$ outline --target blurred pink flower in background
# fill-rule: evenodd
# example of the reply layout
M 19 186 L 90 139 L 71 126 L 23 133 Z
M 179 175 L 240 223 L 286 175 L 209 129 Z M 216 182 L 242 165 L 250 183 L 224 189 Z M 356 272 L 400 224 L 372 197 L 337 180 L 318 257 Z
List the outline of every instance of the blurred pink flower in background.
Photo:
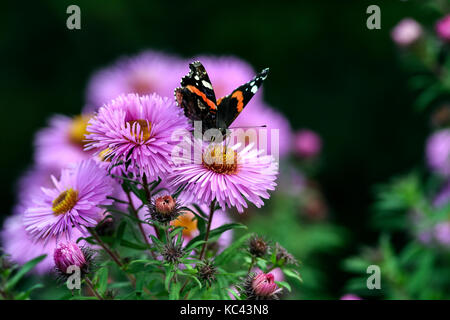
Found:
M 440 38 L 444 41 L 450 41 L 450 15 L 446 15 L 446 16 L 436 22 L 435 29 L 436 32 L 439 37 Z
M 305 158 L 309 158 L 316 157 L 320 153 L 322 146 L 322 141 L 319 135 L 313 131 L 308 129 L 304 129 L 299 131 L 295 134 L 294 141 L 294 152 L 300 157 Z
M 361 300 L 363 299 L 358 296 L 354 294 L 346 294 L 344 295 L 339 299 L 342 300 Z
M 427 161 L 430 168 L 435 172 L 441 175 L 446 176 L 450 176 L 450 129 L 442 129 L 432 134 L 427 141 L 426 152 Z
M 422 36 L 423 32 L 421 25 L 418 22 L 411 18 L 405 18 L 398 23 L 391 31 L 391 36 L 393 40 L 397 45 L 402 46 L 408 46 L 412 44 L 418 40 Z
M 180 80 L 184 75 L 187 64 L 178 57 L 160 52 L 148 50 L 134 56 L 128 57 L 123 57 L 118 60 L 111 66 L 96 72 L 92 77 L 87 87 L 86 97 L 87 103 L 83 112 L 91 112 L 95 111 L 104 104 L 122 94 L 134 93 L 141 95 L 156 93 L 162 96 L 173 98 L 174 94 L 174 89 L 180 85 Z
M 438 207 L 442 207 L 448 204 L 450 204 L 450 182 L 448 182 L 442 189 L 435 198 L 433 202 L 434 206 Z
M 44 128 L 37 132 L 35 140 L 35 159 L 37 164 L 42 167 L 58 168 L 59 169 L 66 167 L 69 163 L 76 162 L 91 158 L 92 152 L 83 151 L 86 129 L 90 116 L 86 115 L 78 116 L 72 118 L 64 115 L 55 115 L 50 118 L 48 127 Z
M 434 228 L 434 236 L 437 242 L 442 245 L 446 246 L 450 246 L 450 222 L 448 221 L 446 222 L 441 222 L 437 224 Z

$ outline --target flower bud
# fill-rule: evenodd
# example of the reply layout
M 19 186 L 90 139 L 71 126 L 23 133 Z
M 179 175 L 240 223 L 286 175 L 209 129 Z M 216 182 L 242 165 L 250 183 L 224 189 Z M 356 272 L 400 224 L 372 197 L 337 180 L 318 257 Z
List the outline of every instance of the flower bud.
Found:
M 161 223 L 168 223 L 176 218 L 182 213 L 176 199 L 169 195 L 160 196 L 153 200 L 149 207 L 149 212 L 152 219 L 157 221 Z
M 269 245 L 268 244 L 263 238 L 258 236 L 255 236 L 250 239 L 249 244 L 249 253 L 256 257 L 262 257 L 267 253 L 269 249 Z
M 57 247 L 54 252 L 54 260 L 56 267 L 62 274 L 66 274 L 68 266 L 77 266 L 81 269 L 85 269 L 87 262 L 84 254 L 81 250 L 76 243 L 69 242 L 67 243 L 60 243 Z
M 393 40 L 397 45 L 402 46 L 409 46 L 418 40 L 422 35 L 423 31 L 421 26 L 418 22 L 411 18 L 405 18 L 398 23 L 391 32 L 391 36 Z
M 256 274 L 252 281 L 252 287 L 254 291 L 255 295 L 262 297 L 268 297 L 272 295 L 278 290 L 278 286 L 277 285 L 274 281 L 274 276 L 270 273 L 266 274 L 262 272 L 261 272 L 257 274 Z

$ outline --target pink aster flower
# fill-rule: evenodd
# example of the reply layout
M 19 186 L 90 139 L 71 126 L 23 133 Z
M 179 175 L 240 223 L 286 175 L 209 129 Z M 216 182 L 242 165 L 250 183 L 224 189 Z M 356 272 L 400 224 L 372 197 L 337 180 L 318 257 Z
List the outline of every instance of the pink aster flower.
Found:
M 84 268 L 87 262 L 84 254 L 77 244 L 72 242 L 66 243 L 59 243 L 54 251 L 53 257 L 55 265 L 61 273 L 66 273 L 68 267 L 73 266 L 77 266 L 80 268 Z
M 436 22 L 435 29 L 438 36 L 444 41 L 450 41 L 450 15 L 446 15 L 446 16 Z
M 134 94 L 120 96 L 100 108 L 95 117 L 90 120 L 88 128 L 89 133 L 87 137 L 88 141 L 87 149 L 94 149 L 97 156 L 103 154 L 109 161 L 109 168 L 119 165 L 123 171 L 130 172 L 141 176 L 145 173 L 148 179 L 153 179 L 171 171 L 171 153 L 174 146 L 180 142 L 174 136 L 181 133 L 187 134 L 189 129 L 188 122 L 181 108 L 177 107 L 174 100 L 167 98 L 163 98 L 156 94 L 148 96 L 140 96 Z
M 312 130 L 305 129 L 298 131 L 295 135 L 294 146 L 294 150 L 297 155 L 304 158 L 311 158 L 316 156 L 321 152 L 322 142 L 320 136 Z
M 446 176 L 450 176 L 450 129 L 443 129 L 436 132 L 428 139 L 426 149 L 426 154 L 428 162 L 429 167 L 435 172 L 441 175 Z
M 232 145 L 230 144 L 226 147 L 221 144 L 211 144 L 207 145 L 195 140 L 193 149 L 201 152 L 195 152 L 194 158 L 189 154 L 173 155 L 175 164 L 173 171 L 170 176 L 175 186 L 187 184 L 183 193 L 192 203 L 211 203 L 214 199 L 225 211 L 226 207 L 236 207 L 239 212 L 243 212 L 243 208 L 247 208 L 247 200 L 260 207 L 264 204 L 262 198 L 269 199 L 268 190 L 274 190 L 276 177 L 278 173 L 278 163 L 274 161 L 273 156 L 263 155 L 261 151 L 256 150 L 250 145 L 240 150 L 240 144 Z M 186 150 L 191 149 L 190 144 Z
M 5 220 L 2 231 L 0 233 L 0 237 L 3 249 L 12 261 L 20 265 L 24 264 L 30 260 L 44 254 L 48 256 L 38 264 L 32 271 L 33 273 L 40 274 L 49 273 L 53 268 L 54 264 L 52 255 L 57 245 L 56 237 L 49 240 L 46 244 L 44 241 L 36 241 L 32 239 L 25 229 L 23 222 L 23 213 L 24 209 L 21 207 L 16 209 L 16 213 Z M 73 232 L 73 237 L 75 240 L 83 236 L 78 230 L 74 229 Z M 81 240 L 80 244 L 88 244 Z
M 87 88 L 87 104 L 84 110 L 86 112 L 91 112 L 95 111 L 104 104 L 122 94 L 135 93 L 139 95 L 146 95 L 156 93 L 162 96 L 173 97 L 173 92 L 179 83 L 185 72 L 185 64 L 177 57 L 154 51 L 146 51 L 132 57 L 125 57 L 121 58 L 112 66 L 99 71 L 92 76 Z
M 54 115 L 49 122 L 49 126 L 39 131 L 36 136 L 35 143 L 36 148 L 35 157 L 36 163 L 40 166 L 55 168 L 63 168 L 70 163 L 91 158 L 91 153 L 87 152 L 83 150 L 85 142 L 86 127 L 90 116 L 83 115 L 72 118 L 62 115 Z
M 408 46 L 412 44 L 418 40 L 422 36 L 423 32 L 421 25 L 418 22 L 411 18 L 405 18 L 398 23 L 391 32 L 391 36 L 394 42 L 400 46 Z
M 73 227 L 78 228 L 83 234 L 86 230 L 85 227 L 94 227 L 101 218 L 102 209 L 97 206 L 102 205 L 108 205 L 113 203 L 106 197 L 113 192 L 112 179 L 107 176 L 105 171 L 97 166 L 93 160 L 84 160 L 67 169 L 63 169 L 59 180 L 52 176 L 54 188 L 42 188 L 42 192 L 33 198 L 33 204 L 29 206 L 25 213 L 24 222 L 27 232 L 36 240 L 42 239 L 46 241 L 52 237 L 58 238 L 65 235 L 68 240 L 72 237 L 72 231 Z

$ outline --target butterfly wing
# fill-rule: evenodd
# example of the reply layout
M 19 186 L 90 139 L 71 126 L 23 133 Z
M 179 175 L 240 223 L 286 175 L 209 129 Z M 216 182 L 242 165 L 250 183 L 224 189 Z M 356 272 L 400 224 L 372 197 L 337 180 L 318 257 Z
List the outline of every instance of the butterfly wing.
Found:
M 217 101 L 217 113 L 216 124 L 217 128 L 225 129 L 229 127 L 248 103 L 258 90 L 259 88 L 267 77 L 269 71 L 268 67 L 260 73 L 256 75 L 253 79 L 237 88 L 230 94 L 222 98 Z
M 181 79 L 181 87 L 175 89 L 175 97 L 179 106 L 183 108 L 186 116 L 193 121 L 202 121 L 203 132 L 210 128 L 216 127 L 216 112 L 217 110 L 215 94 L 209 77 L 203 65 L 198 61 L 189 64 L 190 72 Z

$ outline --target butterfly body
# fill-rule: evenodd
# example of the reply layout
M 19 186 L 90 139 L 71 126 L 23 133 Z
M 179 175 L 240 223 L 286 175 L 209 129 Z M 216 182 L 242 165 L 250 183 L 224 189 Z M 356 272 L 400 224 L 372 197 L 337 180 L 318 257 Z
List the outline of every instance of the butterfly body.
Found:
M 189 64 L 190 72 L 181 79 L 181 87 L 175 89 L 175 97 L 179 106 L 183 108 L 186 116 L 193 121 L 202 121 L 202 133 L 212 128 L 217 129 L 224 134 L 231 124 L 237 117 L 255 94 L 266 78 L 268 74 L 269 68 L 265 69 L 251 80 L 235 89 L 233 92 L 226 96 L 216 100 L 214 90 L 208 75 L 204 67 L 198 60 Z

